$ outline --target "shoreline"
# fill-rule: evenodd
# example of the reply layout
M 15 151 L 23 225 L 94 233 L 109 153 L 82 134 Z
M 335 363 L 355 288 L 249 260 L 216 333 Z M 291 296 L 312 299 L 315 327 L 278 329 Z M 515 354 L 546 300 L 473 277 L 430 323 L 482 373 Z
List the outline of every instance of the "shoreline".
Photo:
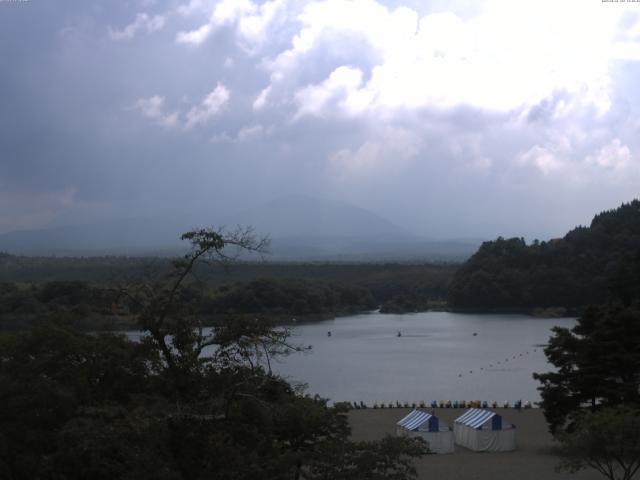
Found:
M 467 315 L 525 315 L 533 318 L 548 319 L 554 318 L 559 319 L 569 318 L 573 319 L 579 316 L 577 312 L 564 311 L 560 314 L 556 313 L 542 313 L 536 310 L 494 309 L 475 309 L 431 308 L 426 310 L 397 312 L 374 310 L 348 311 L 341 311 L 307 314 L 295 316 L 281 313 L 275 314 L 246 313 L 240 314 L 212 314 L 203 316 L 203 327 L 213 327 L 223 322 L 225 318 L 242 317 L 253 317 L 261 319 L 276 327 L 293 327 L 338 320 L 350 317 L 371 314 L 392 315 L 410 315 L 426 313 L 447 313 Z M 99 331 L 104 332 L 134 332 L 139 330 L 139 326 L 132 319 L 132 315 L 104 314 L 91 313 L 91 314 L 73 319 L 73 323 L 80 331 L 87 332 Z M 10 333 L 28 331 L 42 323 L 44 314 L 25 314 L 23 315 L 7 315 L 0 327 L 0 333 Z
M 518 411 L 514 409 L 492 408 L 491 410 L 503 416 L 505 422 L 515 425 L 517 450 L 509 452 L 478 453 L 456 445 L 454 453 L 441 455 L 427 455 L 415 461 L 419 480 L 493 480 L 498 479 L 537 480 L 541 479 L 564 480 L 594 480 L 602 478 L 595 470 L 585 470 L 572 474 L 565 472 L 556 472 L 555 468 L 560 459 L 552 453 L 556 442 L 548 432 L 542 410 L 538 408 L 524 409 Z M 351 438 L 356 441 L 365 441 L 378 440 L 388 434 L 395 435 L 395 423 L 408 414 L 411 408 L 375 409 L 350 410 L 347 415 L 352 431 Z M 453 426 L 453 421 L 463 413 L 466 409 L 436 408 L 433 413 L 449 426 Z M 424 410 L 431 412 L 431 407 Z

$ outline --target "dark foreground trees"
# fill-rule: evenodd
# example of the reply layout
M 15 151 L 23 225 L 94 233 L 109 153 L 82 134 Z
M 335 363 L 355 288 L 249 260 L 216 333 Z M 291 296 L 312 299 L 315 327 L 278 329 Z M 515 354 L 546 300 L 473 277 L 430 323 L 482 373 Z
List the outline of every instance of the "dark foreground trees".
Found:
M 548 360 L 556 367 L 556 371 L 534 375 L 542 384 L 540 388 L 543 409 L 551 431 L 561 443 L 560 452 L 565 459 L 560 466 L 573 472 L 585 467 L 592 467 L 611 480 L 630 480 L 640 466 L 640 255 L 624 260 L 610 282 L 610 296 L 608 304 L 588 307 L 572 329 L 556 328 L 545 350 Z
M 542 384 L 540 389 L 542 400 L 541 404 L 552 433 L 569 429 L 585 407 L 593 412 L 605 406 L 625 404 L 640 406 L 640 310 L 635 306 L 610 305 L 588 307 L 573 329 L 556 327 L 545 352 L 550 363 L 556 367 L 557 371 L 534 375 Z
M 138 343 L 117 335 L 89 335 L 77 332 L 61 318 L 27 333 L 0 336 L 0 478 L 12 480 L 41 479 L 172 479 L 365 479 L 390 478 L 400 480 L 416 476 L 410 459 L 425 453 L 425 444 L 395 437 L 372 443 L 351 443 L 345 407 L 329 407 L 324 399 L 306 396 L 300 387 L 293 386 L 270 370 L 272 358 L 297 352 L 302 348 L 289 343 L 288 332 L 251 318 L 230 319 L 211 329 L 201 328 L 190 306 L 197 282 L 191 278 L 194 265 L 204 260 L 224 263 L 233 255 L 229 247 L 262 251 L 265 243 L 243 230 L 230 235 L 210 230 L 201 230 L 184 235 L 194 249 L 177 263 L 169 275 L 150 282 L 123 286 L 118 292 L 122 301 L 129 304 L 146 336 Z
M 559 468 L 575 472 L 587 467 L 593 468 L 610 480 L 631 480 L 640 467 L 640 410 L 619 407 L 606 409 L 593 413 L 584 413 L 577 421 L 573 432 L 560 435 L 561 447 L 560 452 L 564 459 Z
M 552 433 L 570 429 L 584 408 L 594 411 L 607 406 L 626 405 L 640 407 L 640 252 L 621 263 L 616 273 L 610 280 L 610 297 L 607 304 L 588 307 L 572 329 L 555 328 L 545 352 L 550 363 L 556 367 L 555 372 L 533 375 L 543 384 L 539 388 L 546 417 Z

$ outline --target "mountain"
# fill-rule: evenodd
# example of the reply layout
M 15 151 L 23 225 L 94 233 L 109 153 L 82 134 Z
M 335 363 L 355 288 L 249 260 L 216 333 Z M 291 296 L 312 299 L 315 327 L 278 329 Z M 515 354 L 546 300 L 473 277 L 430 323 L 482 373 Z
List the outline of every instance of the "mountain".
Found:
M 618 277 L 628 261 L 640 251 L 640 200 L 634 200 L 613 210 L 603 212 L 595 216 L 588 227 L 580 226 L 570 231 L 562 238 L 527 245 L 523 238 L 499 239 L 483 243 L 479 249 L 457 272 L 449 290 L 449 304 L 456 309 L 495 310 L 528 310 L 539 308 L 562 307 L 570 312 L 576 312 L 589 303 L 605 303 L 612 280 Z
M 367 210 L 345 203 L 319 199 L 302 195 L 290 195 L 277 198 L 266 203 L 238 213 L 227 219 L 227 225 L 252 225 L 257 232 L 267 232 L 273 238 L 316 238 L 357 237 L 380 236 L 385 237 L 410 236 L 410 233 L 387 220 Z
M 370 211 L 344 203 L 297 195 L 281 197 L 230 216 L 221 224 L 232 230 L 237 225 L 253 227 L 257 235 L 269 235 L 272 240 L 268 259 L 275 261 L 416 261 L 421 260 L 460 261 L 469 257 L 481 242 L 469 241 L 435 241 L 415 235 Z M 187 246 L 179 240 L 181 234 L 197 225 L 169 219 L 126 219 L 12 232 L 0 235 L 0 250 L 15 254 L 38 255 L 82 255 L 86 256 L 110 254 L 135 256 L 142 255 L 176 255 Z
M 277 198 L 269 202 L 241 212 L 227 219 L 226 225 L 252 225 L 257 233 L 267 232 L 271 239 L 270 258 L 277 260 L 347 261 L 388 261 L 421 260 L 458 261 L 468 258 L 481 242 L 470 241 L 435 241 L 416 235 L 365 209 L 341 202 L 324 200 L 302 195 L 290 195 Z

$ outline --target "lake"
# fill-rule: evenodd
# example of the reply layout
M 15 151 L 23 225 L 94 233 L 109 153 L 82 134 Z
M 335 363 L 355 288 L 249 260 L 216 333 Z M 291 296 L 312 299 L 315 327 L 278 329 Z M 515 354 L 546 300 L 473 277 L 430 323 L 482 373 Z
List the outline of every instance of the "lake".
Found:
M 553 326 L 572 327 L 575 318 L 547 319 L 521 315 L 463 314 L 440 312 L 425 312 L 412 314 L 390 314 L 370 313 L 338 318 L 333 320 L 301 325 L 294 328 L 294 342 L 312 346 L 311 352 L 292 355 L 280 361 L 274 368 L 291 381 L 305 381 L 308 385 L 308 392 L 336 401 L 416 401 L 477 399 L 491 401 L 539 400 L 538 383 L 532 379 L 532 373 L 549 371 L 551 367 L 547 362 L 541 346 L 547 343 Z
M 408 402 L 451 400 L 482 400 L 503 402 L 520 400 L 539 401 L 538 384 L 532 377 L 532 372 L 546 372 L 552 368 L 546 360 L 542 346 L 547 343 L 553 326 L 572 327 L 576 320 L 571 318 L 539 318 L 522 315 L 490 314 L 462 314 L 443 312 L 427 312 L 411 314 L 384 314 L 373 312 L 318 322 L 301 324 L 292 328 L 292 343 L 313 347 L 309 352 L 292 354 L 273 363 L 273 369 L 293 382 L 308 383 L 307 393 L 320 395 L 333 401 Z M 131 339 L 139 338 L 140 332 L 126 332 Z

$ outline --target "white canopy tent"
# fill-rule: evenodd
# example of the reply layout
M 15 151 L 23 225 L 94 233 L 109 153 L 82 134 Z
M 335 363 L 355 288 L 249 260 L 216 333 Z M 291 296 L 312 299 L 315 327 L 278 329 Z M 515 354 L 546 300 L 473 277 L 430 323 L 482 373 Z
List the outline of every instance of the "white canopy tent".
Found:
M 455 442 L 459 445 L 478 452 L 488 452 L 511 451 L 516 449 L 516 430 L 514 425 L 504 424 L 501 416 L 496 413 L 491 411 L 474 408 L 469 410 L 455 420 L 454 425 L 454 432 Z
M 415 409 L 396 424 L 396 432 L 399 436 L 418 437 L 422 438 L 428 443 L 430 452 L 440 454 L 453 453 L 454 449 L 454 440 L 452 428 L 445 425 L 441 425 L 438 418 L 428 413 Z

